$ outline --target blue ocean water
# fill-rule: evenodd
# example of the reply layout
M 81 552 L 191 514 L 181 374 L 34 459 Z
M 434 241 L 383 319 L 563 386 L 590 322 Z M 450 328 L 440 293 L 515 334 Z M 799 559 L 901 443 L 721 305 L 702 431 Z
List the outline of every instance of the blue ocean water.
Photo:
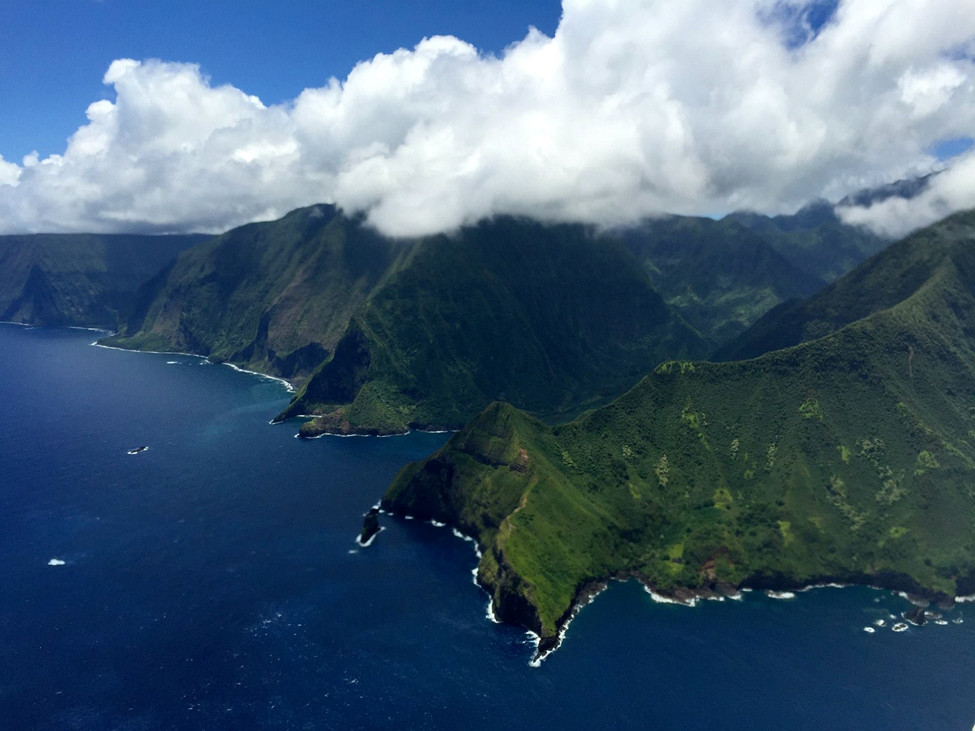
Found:
M 364 511 L 375 502 L 400 466 L 435 449 L 446 436 L 416 433 L 405 437 L 296 440 L 294 424 L 267 424 L 288 400 L 280 384 L 185 356 L 138 354 L 91 347 L 92 332 L 0 326 L 0 729 L 201 729 L 533 728 L 734 729 L 970 729 L 975 721 L 975 604 L 948 614 L 966 623 L 864 633 L 864 626 L 909 606 L 897 596 L 866 589 L 820 589 L 783 602 L 750 593 L 743 602 L 706 602 L 695 608 L 656 604 L 637 584 L 614 584 L 576 617 L 561 648 L 537 669 L 528 666 L 533 649 L 519 628 L 492 624 L 485 617 L 486 595 L 472 583 L 473 549 L 446 529 L 385 516 L 384 530 L 368 550 L 353 545 Z M 129 457 L 126 450 L 142 445 L 149 451 Z

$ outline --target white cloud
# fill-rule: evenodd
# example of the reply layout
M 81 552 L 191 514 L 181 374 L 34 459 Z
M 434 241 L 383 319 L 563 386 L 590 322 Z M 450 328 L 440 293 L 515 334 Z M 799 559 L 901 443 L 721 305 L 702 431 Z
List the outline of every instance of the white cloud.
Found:
M 860 187 L 931 171 L 939 164 L 929 151 L 936 141 L 975 134 L 975 0 L 845 0 L 818 35 L 809 30 L 797 0 L 564 0 L 562 21 L 552 39 L 534 30 L 499 57 L 486 56 L 457 38 L 439 37 L 358 64 L 345 80 L 306 90 L 291 103 L 270 107 L 232 86 L 212 87 L 196 65 L 118 60 L 103 78 L 115 91 L 115 99 L 90 105 L 87 123 L 69 139 L 65 153 L 20 166 L 0 160 L 0 225 L 1 230 L 218 230 L 322 200 L 365 212 L 385 233 L 408 235 L 445 230 L 496 212 L 615 224 L 662 212 L 710 214 L 744 207 L 771 212 L 793 209 L 813 197 L 839 197 Z M 935 204 L 929 198 L 844 214 L 883 229 L 896 217 L 898 231 L 926 220 L 932 211 L 975 206 L 975 192 L 958 183 Z M 954 177 L 944 173 L 926 196 L 964 175 L 965 158 Z M 797 34 L 809 41 L 792 48 Z
M 975 150 L 961 157 L 948 169 L 933 178 L 925 190 L 915 198 L 907 199 L 894 197 L 867 207 L 837 208 L 838 215 L 847 223 L 866 226 L 884 235 L 894 238 L 902 236 L 914 229 L 933 223 L 957 211 L 975 208 Z

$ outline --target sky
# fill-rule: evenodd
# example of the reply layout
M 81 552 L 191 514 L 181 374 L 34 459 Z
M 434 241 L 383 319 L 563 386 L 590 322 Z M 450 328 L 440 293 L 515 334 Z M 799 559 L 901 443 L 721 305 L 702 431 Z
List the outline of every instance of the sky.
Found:
M 6 3 L 0 21 L 0 231 L 218 231 L 253 220 L 274 218 L 297 206 L 326 201 L 363 213 L 383 234 L 409 236 L 447 231 L 486 216 L 509 213 L 549 220 L 621 225 L 659 214 L 717 215 L 739 209 L 787 213 L 816 198 L 835 200 L 862 188 L 943 170 L 920 197 L 839 210 L 844 219 L 895 237 L 975 202 L 975 0 L 598 0 L 461 2 L 442 0 L 323 2 L 139 0 L 36 0 Z
M 498 53 L 534 26 L 552 35 L 561 15 L 560 0 L 342 0 L 100 0 L 4 0 L 0 28 L 0 155 L 14 161 L 35 150 L 43 156 L 63 151 L 67 137 L 86 121 L 85 108 L 95 100 L 112 97 L 101 81 L 112 60 L 123 58 L 197 62 L 216 85 L 231 83 L 271 105 L 295 98 L 304 88 L 322 86 L 332 76 L 343 78 L 358 61 L 403 47 L 411 47 L 428 35 L 455 35 L 488 52 Z

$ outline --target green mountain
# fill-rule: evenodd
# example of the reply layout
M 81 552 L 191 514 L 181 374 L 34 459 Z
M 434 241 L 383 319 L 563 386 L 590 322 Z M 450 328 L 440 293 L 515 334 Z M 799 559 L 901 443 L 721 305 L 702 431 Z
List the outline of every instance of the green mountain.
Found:
M 785 589 L 826 581 L 868 583 L 946 601 L 975 592 L 975 212 L 952 217 L 884 251 L 831 288 L 835 311 L 814 310 L 830 320 L 832 331 L 817 339 L 738 363 L 664 363 L 621 398 L 566 425 L 551 427 L 508 405 L 494 403 L 428 459 L 403 468 L 382 501 L 385 510 L 447 522 L 475 537 L 483 553 L 477 579 L 492 593 L 498 618 L 527 625 L 541 636 L 540 650 L 552 648 L 578 600 L 596 583 L 611 577 L 636 577 L 655 590 L 679 598 L 735 591 L 743 587 Z
M 504 217 L 462 229 L 453 236 L 435 236 L 418 242 L 408 264 L 396 272 L 357 309 L 333 356 L 318 369 L 280 418 L 303 414 L 325 415 L 301 427 L 304 436 L 326 433 L 392 433 L 416 427 L 458 427 L 495 399 L 503 399 L 548 418 L 567 418 L 620 394 L 661 361 L 680 353 L 691 356 L 707 353 L 708 343 L 676 314 L 653 289 L 641 265 L 620 242 L 577 225 L 550 225 Z
M 956 238 L 967 236 L 966 229 L 957 222 L 965 220 L 963 216 L 950 218 L 940 224 L 918 231 L 871 258 L 856 269 L 808 299 L 787 302 L 769 311 L 741 336 L 722 347 L 715 353 L 714 359 L 723 361 L 747 359 L 821 337 L 881 310 L 889 308 L 906 299 L 927 285 L 947 259 Z
M 345 332 L 353 313 L 390 273 L 409 259 L 415 243 L 384 238 L 331 206 L 320 205 L 294 211 L 278 221 L 245 225 L 185 251 L 173 264 L 141 289 L 135 303 L 120 323 L 119 334 L 106 343 L 136 349 L 190 352 L 286 378 L 305 377 L 329 355 Z
M 116 328 L 118 311 L 125 307 L 138 287 L 161 269 L 181 251 L 209 237 L 199 235 L 163 236 L 75 234 L 0 235 L 0 320 L 38 325 Z
M 880 251 L 891 242 L 862 228 L 844 224 L 836 215 L 832 204 L 821 202 L 811 204 L 793 215 L 771 217 L 749 212 L 739 212 L 727 215 L 723 220 L 740 224 L 763 238 L 795 267 L 826 282 L 830 282 L 850 271 L 861 262 Z M 865 191 L 857 200 L 872 200 Z M 876 192 L 875 197 L 885 197 Z
M 741 334 L 762 315 L 785 300 L 808 296 L 825 286 L 825 282 L 793 265 L 762 237 L 734 221 L 674 216 L 646 221 L 642 225 L 619 232 L 618 236 L 644 265 L 652 284 L 688 322 L 716 343 L 724 343 Z

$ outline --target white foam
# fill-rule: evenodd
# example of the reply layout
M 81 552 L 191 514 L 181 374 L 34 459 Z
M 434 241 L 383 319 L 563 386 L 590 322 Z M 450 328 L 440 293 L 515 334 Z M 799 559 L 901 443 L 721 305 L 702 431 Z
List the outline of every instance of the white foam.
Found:
M 432 526 L 440 528 L 445 527 L 446 527 L 446 523 L 440 522 L 432 518 L 429 522 Z
M 363 542 L 361 540 L 361 533 L 356 537 L 355 542 L 358 545 L 363 548 L 369 547 L 373 542 L 378 534 L 385 530 L 386 527 L 380 526 L 379 530 L 368 539 L 367 541 Z
M 254 371 L 241 368 L 229 362 L 224 362 L 223 364 L 238 372 L 257 376 L 269 380 L 275 381 L 283 384 L 288 392 L 293 393 L 295 390 L 291 383 L 285 379 Z
M 64 560 L 53 558 L 48 561 L 48 566 L 63 566 L 67 564 Z
M 536 650 L 535 655 L 528 665 L 534 668 L 540 667 L 541 663 L 550 655 L 559 649 L 565 637 L 572 622 L 582 609 L 590 604 L 606 589 L 608 585 L 604 585 L 588 596 L 584 601 L 576 603 L 573 608 L 568 619 L 559 631 L 555 645 L 543 654 L 538 654 L 538 649 L 540 642 L 538 635 L 529 630 L 528 635 L 533 638 Z
M 415 519 L 414 516 L 410 515 L 405 515 L 404 518 L 406 520 L 413 520 Z
M 770 598 L 778 600 L 790 600 L 796 598 L 796 594 L 792 592 L 784 591 L 781 592 L 779 591 L 768 590 L 764 593 Z
M 892 630 L 898 633 L 902 632 L 907 631 L 908 625 L 904 623 L 898 623 L 893 625 Z
M 166 364 L 171 365 L 175 364 L 179 364 L 179 362 L 177 361 L 167 361 Z
M 965 602 L 975 603 L 975 595 L 971 595 L 967 596 L 960 596 L 955 599 L 956 603 L 967 603 Z
M 693 607 L 697 606 L 698 598 L 693 596 L 689 601 L 684 602 L 658 593 L 646 585 L 643 585 L 645 592 L 648 593 L 655 602 L 663 604 L 670 604 Z
M 817 589 L 830 588 L 847 588 L 852 585 L 847 584 L 837 583 L 828 583 L 812 584 L 797 590 L 800 592 L 804 592 Z
M 864 627 L 863 631 L 869 634 L 873 634 L 876 630 L 872 627 L 868 626 Z
M 141 350 L 129 348 L 122 348 L 114 346 L 109 346 L 96 341 L 91 343 L 92 346 L 107 349 L 131 353 L 170 355 L 180 355 L 200 359 L 204 361 L 208 361 L 207 357 L 196 354 L 176 351 L 161 351 Z
M 942 626 L 945 626 L 949 624 L 949 622 L 943 619 L 939 619 L 934 621 L 934 624 Z
M 883 619 L 878 619 L 874 621 L 874 625 L 881 628 L 886 626 L 886 621 Z

